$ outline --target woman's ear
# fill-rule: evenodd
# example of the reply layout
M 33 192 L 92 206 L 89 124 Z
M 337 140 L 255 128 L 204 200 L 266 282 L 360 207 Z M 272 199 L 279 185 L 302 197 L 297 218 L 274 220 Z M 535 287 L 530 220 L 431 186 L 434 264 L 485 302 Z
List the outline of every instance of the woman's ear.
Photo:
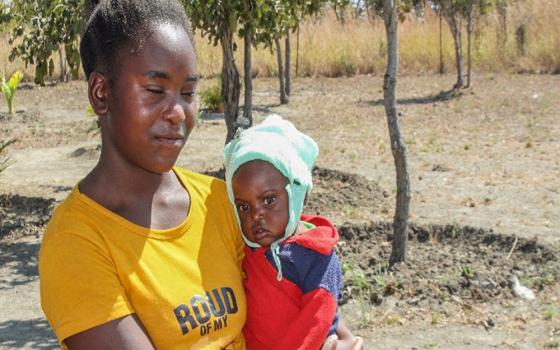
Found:
M 93 109 L 98 116 L 105 116 L 108 112 L 108 102 L 109 84 L 108 80 L 105 75 L 98 72 L 92 72 L 88 80 L 88 97 L 91 105 Z

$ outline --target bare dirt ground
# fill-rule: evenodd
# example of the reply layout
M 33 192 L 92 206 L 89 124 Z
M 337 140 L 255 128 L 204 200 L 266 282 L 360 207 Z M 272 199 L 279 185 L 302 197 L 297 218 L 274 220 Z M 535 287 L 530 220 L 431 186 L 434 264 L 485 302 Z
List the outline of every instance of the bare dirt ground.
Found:
M 451 97 L 445 90 L 453 84 L 453 76 L 403 77 L 399 82 L 401 126 L 407 144 L 412 186 L 410 248 L 408 261 L 387 272 L 395 189 L 394 171 L 382 101 L 382 79 L 370 76 L 333 79 L 295 79 L 290 104 L 279 106 L 275 80 L 261 79 L 255 80 L 255 121 L 260 121 L 267 113 L 279 113 L 316 138 L 321 150 L 315 175 L 316 187 L 307 210 L 329 216 L 339 227 L 342 238 L 338 248 L 344 266 L 346 286 L 341 311 L 353 330 L 366 338 L 366 349 L 560 349 L 560 179 L 560 76 L 516 76 L 486 75 L 476 77 L 473 88 Z M 55 203 L 65 197 L 69 190 L 95 163 L 98 153 L 98 138 L 93 131 L 94 119 L 86 114 L 86 83 L 75 82 L 51 87 L 26 87 L 17 92 L 15 115 L 0 114 L 0 140 L 19 139 L 9 150 L 14 163 L 0 177 L 0 349 L 57 347 L 39 308 L 36 264 L 42 229 Z M 214 172 L 219 169 L 226 126 L 219 121 L 201 121 L 182 154 L 178 164 L 203 172 Z M 512 290 L 513 274 L 536 294 L 534 301 L 518 298 Z

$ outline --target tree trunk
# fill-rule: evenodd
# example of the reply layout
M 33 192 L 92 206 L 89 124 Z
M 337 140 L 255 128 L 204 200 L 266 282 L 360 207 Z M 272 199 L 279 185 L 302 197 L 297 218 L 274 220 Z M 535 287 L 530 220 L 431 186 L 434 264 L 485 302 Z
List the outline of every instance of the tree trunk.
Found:
M 68 80 L 68 74 L 66 64 L 66 60 L 65 55 L 63 52 L 63 46 L 61 43 L 58 47 L 59 64 L 60 70 L 60 81 L 63 82 L 67 82 Z
M 441 76 L 444 72 L 443 52 L 443 40 L 442 21 L 442 15 L 440 11 L 439 16 L 439 73 Z
M 297 29 L 296 48 L 296 57 L 295 76 L 298 77 L 299 75 L 299 52 L 300 34 L 300 24 L 298 20 Z
M 248 126 L 252 126 L 252 93 L 253 89 L 252 84 L 252 46 L 251 31 L 248 29 L 244 36 L 244 97 L 244 101 L 243 116 L 248 119 Z
M 291 52 L 290 37 L 290 33 L 289 29 L 286 29 L 285 38 L 285 64 L 284 68 L 285 82 L 285 91 L 287 96 L 290 96 L 291 90 Z
M 466 87 L 470 87 L 471 83 L 472 67 L 472 41 L 473 23 L 473 19 L 472 8 L 467 14 L 467 78 Z
M 235 135 L 237 124 L 238 111 L 240 92 L 240 85 L 239 74 L 234 60 L 233 41 L 233 33 L 231 29 L 226 27 L 220 42 L 221 42 L 223 60 L 222 73 L 222 94 L 224 101 L 224 116 L 227 129 L 226 143 L 230 141 Z M 226 18 L 229 18 L 230 13 L 226 13 Z
M 287 104 L 288 102 L 288 98 L 286 94 L 284 82 L 284 72 L 282 58 L 282 53 L 280 43 L 280 41 L 278 37 L 275 38 L 275 43 L 277 55 L 278 71 L 279 82 L 280 98 L 280 103 L 283 104 Z
M 504 59 L 505 50 L 507 42 L 507 0 L 500 0 L 496 2 L 496 6 L 498 15 L 498 23 L 499 27 L 497 33 L 498 51 L 501 55 L 500 56 Z
M 399 0 L 383 0 L 384 12 L 384 19 L 387 41 L 387 55 L 388 59 L 386 72 L 384 78 L 383 90 L 384 94 L 384 103 L 390 137 L 391 147 L 396 169 L 397 194 L 396 201 L 396 206 L 393 225 L 393 234 L 392 251 L 389 263 L 391 265 L 405 260 L 407 251 L 408 241 L 407 232 L 410 198 L 410 183 L 407 165 L 406 146 L 401 136 L 396 105 L 396 93 L 398 66 L 398 34 L 397 30 L 398 22 L 397 12 L 399 7 Z
M 453 88 L 458 89 L 464 85 L 463 81 L 462 72 L 462 46 L 461 31 L 458 25 L 456 15 L 451 13 L 447 18 L 453 38 L 454 42 L 456 60 L 457 80 Z

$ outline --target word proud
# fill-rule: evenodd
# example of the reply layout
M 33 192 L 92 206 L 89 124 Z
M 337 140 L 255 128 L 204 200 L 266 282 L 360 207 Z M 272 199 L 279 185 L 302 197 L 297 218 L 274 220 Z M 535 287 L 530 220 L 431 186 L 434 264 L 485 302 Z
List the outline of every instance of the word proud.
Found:
M 189 305 L 185 304 L 181 304 L 174 309 L 174 313 L 184 335 L 188 333 L 190 328 L 191 331 L 200 326 L 201 336 L 209 333 L 211 329 L 218 330 L 227 327 L 227 318 L 229 314 L 234 314 L 238 312 L 238 307 L 235 295 L 232 289 L 228 287 L 223 287 L 219 289 L 214 289 L 206 292 L 204 296 L 198 295 L 194 295 L 191 299 Z

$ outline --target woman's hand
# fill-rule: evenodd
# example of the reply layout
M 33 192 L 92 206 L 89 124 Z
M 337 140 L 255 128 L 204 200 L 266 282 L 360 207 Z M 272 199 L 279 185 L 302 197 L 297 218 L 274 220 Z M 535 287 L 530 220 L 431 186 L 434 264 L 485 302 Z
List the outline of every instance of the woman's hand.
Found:
M 320 350 L 364 350 L 364 345 L 362 337 L 355 337 L 348 339 L 338 339 L 338 335 L 334 334 L 329 336 Z
M 364 350 L 364 343 L 362 337 L 354 337 L 350 331 L 343 322 L 339 318 L 339 321 L 336 333 L 328 337 L 320 350 Z

